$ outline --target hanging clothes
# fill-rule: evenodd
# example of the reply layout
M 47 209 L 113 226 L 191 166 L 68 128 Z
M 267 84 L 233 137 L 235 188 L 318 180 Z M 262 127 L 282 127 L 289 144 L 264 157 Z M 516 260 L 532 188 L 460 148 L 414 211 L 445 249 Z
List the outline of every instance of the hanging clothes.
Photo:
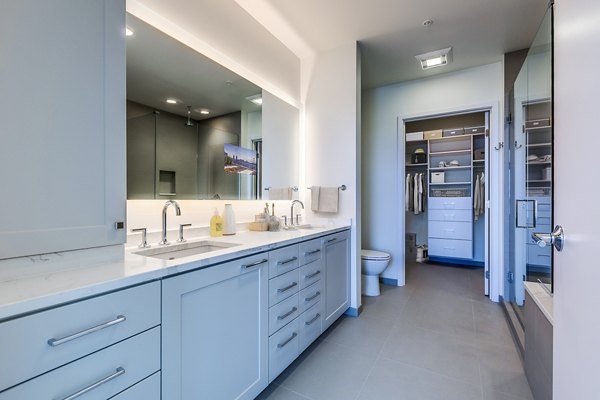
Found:
M 411 174 L 407 174 L 405 180 L 405 211 L 410 211 L 410 197 L 411 195 L 410 190 Z
M 420 213 L 424 212 L 424 174 L 419 172 L 418 176 L 418 180 L 419 184 L 418 189 L 419 209 Z
M 415 174 L 414 177 L 414 187 L 413 191 L 414 203 L 414 214 L 417 215 L 420 213 L 419 196 L 419 174 Z
M 473 206 L 474 210 L 474 219 L 478 220 L 479 216 L 484 214 L 485 210 L 485 177 L 484 173 L 476 174 L 476 178 L 474 188 L 474 202 Z

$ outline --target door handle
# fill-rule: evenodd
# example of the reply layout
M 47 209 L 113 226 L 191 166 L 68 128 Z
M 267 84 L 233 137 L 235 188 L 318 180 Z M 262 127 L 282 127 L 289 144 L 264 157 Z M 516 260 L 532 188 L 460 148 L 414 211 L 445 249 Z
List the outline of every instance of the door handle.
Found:
M 554 245 L 555 249 L 559 252 L 563 250 L 565 241 L 564 231 L 561 225 L 556 225 L 552 233 L 532 233 L 531 237 L 535 241 L 538 246 L 543 248 L 550 244 Z

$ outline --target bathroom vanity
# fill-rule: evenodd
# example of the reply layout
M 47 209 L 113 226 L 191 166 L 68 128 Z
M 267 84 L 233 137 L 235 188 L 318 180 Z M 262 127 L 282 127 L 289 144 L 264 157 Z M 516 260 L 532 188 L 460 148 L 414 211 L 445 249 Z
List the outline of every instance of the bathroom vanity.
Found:
M 196 255 L 185 254 L 172 260 L 154 255 L 140 255 L 137 248 L 121 250 L 121 260 L 116 253 L 107 259 L 85 260 L 66 253 L 63 262 L 50 260 L 42 269 L 31 259 L 4 260 L 0 267 L 0 341 L 4 344 L 0 380 L 0 399 L 47 398 L 71 399 L 86 393 L 89 398 L 143 399 L 253 399 L 349 307 L 349 231 L 347 226 L 270 233 L 242 232 L 235 236 L 210 240 L 224 245 Z

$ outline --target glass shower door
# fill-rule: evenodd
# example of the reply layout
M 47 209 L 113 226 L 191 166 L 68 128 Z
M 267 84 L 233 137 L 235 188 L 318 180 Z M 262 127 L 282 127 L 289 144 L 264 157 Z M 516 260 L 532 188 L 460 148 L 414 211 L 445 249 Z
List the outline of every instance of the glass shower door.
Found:
M 552 291 L 552 253 L 551 246 L 541 247 L 531 238 L 533 232 L 552 232 L 552 202 L 553 196 L 552 179 L 553 175 L 552 80 L 552 7 L 547 12 L 528 54 L 514 86 L 512 103 L 514 115 L 514 121 L 511 138 L 511 202 L 514 206 L 514 229 L 511 236 L 510 257 L 511 268 L 508 275 L 510 301 L 517 306 L 522 306 L 524 302 L 524 281 L 542 282 Z

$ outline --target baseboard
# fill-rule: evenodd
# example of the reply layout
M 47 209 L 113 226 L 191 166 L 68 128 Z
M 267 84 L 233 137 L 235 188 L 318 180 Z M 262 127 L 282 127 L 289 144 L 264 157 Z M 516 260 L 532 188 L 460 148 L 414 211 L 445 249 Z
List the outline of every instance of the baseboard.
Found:
M 477 268 L 481 268 L 485 266 L 485 263 L 481 261 L 477 261 L 468 259 L 461 259 L 441 257 L 430 256 L 428 262 L 429 263 L 437 264 L 465 266 Z
M 362 304 L 358 309 L 353 307 L 349 307 L 345 312 L 344 315 L 350 316 L 353 317 L 358 317 L 362 312 L 363 308 Z
M 397 279 L 387 278 L 380 277 L 379 279 L 381 284 L 393 286 L 398 286 L 398 281 Z

